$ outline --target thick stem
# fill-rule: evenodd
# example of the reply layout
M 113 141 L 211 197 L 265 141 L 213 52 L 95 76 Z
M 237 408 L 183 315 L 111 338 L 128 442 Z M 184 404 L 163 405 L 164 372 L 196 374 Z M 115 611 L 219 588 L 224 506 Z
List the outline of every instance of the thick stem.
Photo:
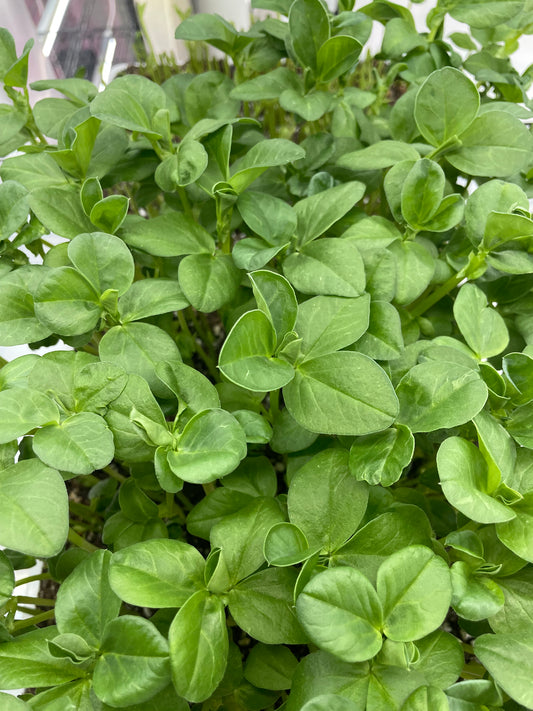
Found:
M 44 598 L 28 596 L 23 596 L 17 595 L 17 600 L 19 603 L 33 605 L 38 606 L 51 607 L 55 607 L 56 600 Z
M 460 284 L 464 279 L 475 278 L 481 273 L 479 270 L 484 268 L 486 253 L 479 253 L 477 254 L 471 253 L 468 264 L 456 274 L 451 277 L 442 284 L 433 292 L 417 303 L 416 301 L 407 309 L 413 318 L 420 316 L 444 297 Z
M 91 553 L 100 549 L 87 541 L 75 531 L 71 528 L 69 528 L 68 541 L 74 545 L 87 551 Z
M 18 621 L 13 624 L 12 630 L 15 631 L 29 627 L 48 620 L 53 618 L 55 613 L 53 609 L 40 613 L 32 616 L 32 617 L 22 620 Z
M 38 574 L 26 577 L 16 581 L 15 583 L 15 587 L 37 581 L 46 580 L 51 580 L 52 578 L 51 573 L 41 573 L 43 574 Z

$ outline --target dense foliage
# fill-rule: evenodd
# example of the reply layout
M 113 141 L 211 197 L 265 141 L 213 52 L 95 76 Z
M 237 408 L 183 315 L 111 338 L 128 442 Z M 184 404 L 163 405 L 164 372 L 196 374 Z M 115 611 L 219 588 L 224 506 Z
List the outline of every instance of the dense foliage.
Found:
M 161 85 L 140 73 L 120 76 L 100 92 L 83 79 L 39 81 L 32 88 L 60 92 L 30 105 L 26 84 L 29 43 L 19 57 L 8 31 L 0 32 L 0 75 L 12 104 L 0 106 L 0 149 L 5 157 L 0 172 L 0 345 L 58 346 L 53 352 L 3 361 L 0 371 L 0 545 L 0 689 L 29 688 L 20 698 L 1 696 L 2 710 L 261 711 L 447 711 L 533 708 L 533 229 L 528 197 L 533 196 L 533 142 L 528 94 L 533 72 L 517 73 L 509 59 L 521 35 L 533 32 L 533 6 L 524 0 L 439 0 L 420 35 L 407 8 L 382 0 L 358 8 L 349 0 L 332 16 L 320 0 L 256 0 L 254 6 L 278 12 L 241 33 L 216 15 L 195 15 L 180 24 L 176 37 L 190 42 L 191 62 Z M 56 600 L 17 597 L 13 570 L 29 567 L 36 557 L 45 560 L 45 577 L 60 582 Z M 374 22 L 386 27 L 379 55 L 358 59 Z M 471 28 L 444 39 L 447 14 Z M 223 60 L 206 59 L 206 42 L 224 53 Z M 15 620 L 16 609 L 29 609 L 33 617 Z

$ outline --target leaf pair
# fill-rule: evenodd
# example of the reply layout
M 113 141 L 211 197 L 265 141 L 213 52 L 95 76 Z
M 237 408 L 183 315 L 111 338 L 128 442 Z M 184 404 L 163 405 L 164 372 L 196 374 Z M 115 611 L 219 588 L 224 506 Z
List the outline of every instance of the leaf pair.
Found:
M 285 402 L 290 413 L 299 424 L 310 431 L 352 434 L 364 434 L 384 428 L 391 424 L 396 413 L 396 402 L 387 378 L 377 364 L 365 356 L 352 352 L 334 352 L 358 340 L 368 326 L 368 299 L 362 296 L 357 298 L 317 297 L 298 307 L 292 287 L 284 278 L 274 272 L 260 271 L 251 275 L 259 309 L 245 313 L 234 326 L 223 346 L 218 364 L 226 377 L 242 387 L 265 392 L 283 387 Z M 379 407 L 371 406 L 365 391 L 373 379 L 373 397 L 380 396 Z M 324 409 L 317 411 L 309 400 L 324 402 Z M 343 423 L 337 415 L 342 409 Z
M 430 74 L 417 93 L 414 112 L 415 121 L 422 136 L 439 151 L 445 151 L 447 160 L 459 171 L 475 176 L 504 177 L 517 173 L 528 165 L 532 145 L 530 133 L 520 120 L 508 113 L 500 111 L 492 111 L 478 114 L 480 101 L 476 86 L 457 69 L 446 67 Z
M 345 567 L 332 568 L 316 575 L 304 588 L 296 602 L 298 618 L 311 638 L 319 647 L 348 662 L 357 662 L 371 659 L 379 652 L 383 644 L 382 633 L 394 641 L 407 642 L 421 638 L 436 629 L 446 616 L 452 594 L 449 570 L 445 562 L 425 546 L 412 546 L 392 554 L 379 568 L 377 574 L 376 590 L 362 573 L 353 568 Z

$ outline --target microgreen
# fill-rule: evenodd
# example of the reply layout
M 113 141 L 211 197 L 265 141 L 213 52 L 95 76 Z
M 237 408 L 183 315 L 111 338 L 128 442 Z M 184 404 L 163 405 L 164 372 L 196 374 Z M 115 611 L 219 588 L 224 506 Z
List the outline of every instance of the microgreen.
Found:
M 27 84 L 28 43 L 19 55 L 8 30 L 0 30 L 0 76 L 8 99 L 0 112 L 0 346 L 50 347 L 50 352 L 0 361 L 0 545 L 0 689 L 29 689 L 17 698 L 0 694 L 2 710 L 174 711 L 452 711 L 533 708 L 533 221 L 530 212 L 533 172 L 531 68 L 520 74 L 511 63 L 519 36 L 533 32 L 533 11 L 523 0 L 428 3 L 427 31 L 420 33 L 404 4 L 375 0 L 361 7 L 344 0 L 333 15 L 322 0 L 253 0 L 253 7 L 274 12 L 241 32 L 217 15 L 195 14 L 180 23 L 175 37 L 187 43 L 191 60 L 162 81 L 154 58 L 100 90 L 79 78 L 35 82 L 31 89 L 56 93 L 31 105 Z M 18 596 L 14 571 L 30 567 L 38 557 L 58 586 L 57 599 Z M 375 58 L 361 51 L 375 23 L 384 27 L 382 46 Z M 467 28 L 445 37 L 449 17 Z M 225 54 L 222 60 L 209 58 L 208 45 Z

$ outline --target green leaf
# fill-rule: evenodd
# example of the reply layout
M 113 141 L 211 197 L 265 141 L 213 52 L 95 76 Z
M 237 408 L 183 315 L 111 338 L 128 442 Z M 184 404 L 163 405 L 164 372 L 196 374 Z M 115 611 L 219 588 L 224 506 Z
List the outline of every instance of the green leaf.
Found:
M 252 637 L 266 644 L 301 644 L 306 642 L 307 638 L 296 617 L 293 601 L 293 593 L 297 577 L 296 570 L 289 568 L 270 568 L 252 575 L 230 589 L 228 596 L 229 611 L 239 627 Z
M 427 361 L 414 366 L 402 379 L 397 388 L 397 393 L 400 404 L 399 422 L 408 426 L 412 432 L 428 432 L 442 428 L 451 428 L 465 423 L 472 419 L 484 406 L 488 392 L 487 387 L 476 371 L 463 365 L 433 361 Z
M 509 577 L 499 578 L 498 584 L 503 591 L 505 600 L 502 608 L 491 616 L 489 623 L 495 633 L 533 634 L 533 569 L 529 566 Z
M 237 201 L 237 206 L 243 219 L 251 230 L 261 237 L 270 245 L 278 245 L 290 239 L 296 230 L 297 220 L 295 212 L 289 204 L 277 197 L 264 193 L 248 190 L 240 195 Z
M 334 694 L 322 694 L 316 696 L 301 707 L 302 711 L 353 711 L 357 708 L 354 702 L 344 697 Z
M 48 558 L 60 552 L 66 540 L 68 531 L 68 502 L 65 486 L 62 478 L 56 470 L 48 468 L 36 459 L 21 460 L 0 472 L 0 504 L 3 513 L 0 522 L 0 542 L 3 546 L 34 556 Z
M 15 582 L 14 572 L 13 567 L 10 561 L 4 553 L 0 550 L 0 606 L 4 606 L 11 598 Z
M 252 501 L 252 496 L 257 496 L 257 493 L 252 495 L 236 490 L 232 490 L 225 486 L 217 488 L 207 496 L 199 501 L 192 509 L 187 518 L 187 529 L 192 535 L 209 540 L 211 529 L 227 516 L 239 511 Z M 244 464 L 249 460 L 244 460 Z
M 154 128 L 154 117 L 158 111 L 166 106 L 166 94 L 160 86 L 143 76 L 130 74 L 115 79 L 100 93 L 95 96 L 90 105 L 92 115 L 102 120 L 129 130 L 145 133 L 148 137 L 158 139 L 162 135 Z
M 25 382 L 31 389 L 47 395 L 52 398 L 60 401 L 65 408 L 70 411 L 75 409 L 74 389 L 78 378 L 82 384 L 86 366 L 98 363 L 98 359 L 94 356 L 84 352 L 72 351 L 53 351 L 35 359 L 31 365 L 33 366 L 26 374 Z M 19 365 L 21 376 L 23 373 L 24 360 Z M 23 385 L 20 381 L 12 384 Z M 55 418 L 54 422 L 59 422 L 59 418 Z
M 101 362 L 97 361 L 82 367 L 74 376 L 74 388 L 72 393 L 74 400 L 74 407 L 75 411 L 95 412 L 102 415 L 102 410 L 122 393 L 127 383 L 127 375 L 121 368 L 110 363 Z
M 156 608 L 181 607 L 190 596 L 203 587 L 203 575 L 205 564 L 203 557 L 193 546 L 178 540 L 151 540 L 138 543 L 123 549 L 113 555 L 110 571 L 110 583 L 115 593 L 122 599 L 132 605 Z
M 167 429 L 166 420 L 145 379 L 137 375 L 130 375 L 125 388 L 116 400 L 111 403 L 105 416 L 106 421 L 113 432 L 115 451 L 115 457 L 120 461 L 124 461 L 129 463 L 149 461 L 153 460 L 155 449 L 154 445 L 147 442 L 141 437 L 139 429 L 130 418 L 133 409 L 163 429 Z
M 294 565 L 302 562 L 315 554 L 318 550 L 310 549 L 306 536 L 297 526 L 291 523 L 281 522 L 273 526 L 266 535 L 264 546 L 264 554 L 265 558 L 269 564 L 278 567 L 285 567 Z
M 293 253 L 283 262 L 283 269 L 284 273 L 296 289 L 305 294 L 320 294 L 347 297 L 357 297 L 364 293 L 365 285 L 365 274 L 363 260 L 354 242 L 338 238 L 327 238 L 318 240 L 303 247 L 300 252 Z
M 422 686 L 412 693 L 401 707 L 401 711 L 449 711 L 449 705 L 447 696 L 438 688 L 430 686 Z
M 406 176 L 401 193 L 401 208 L 402 214 L 407 223 L 415 230 L 420 230 L 436 213 L 443 197 L 445 182 L 444 172 L 438 164 L 426 158 L 417 161 Z
M 436 260 L 425 246 L 417 242 L 407 241 L 395 241 L 387 248 L 394 256 L 396 263 L 396 292 L 394 298 L 395 303 L 403 306 L 411 303 L 426 290 L 434 274 L 436 265 Z
M 34 308 L 33 294 L 41 278 L 42 270 L 36 266 L 26 266 L 10 272 L 0 279 L 0 343 L 4 346 L 10 346 L 24 344 L 40 340 L 50 335 L 51 330 L 37 319 Z
M 401 141 L 383 140 L 362 149 L 341 155 L 337 161 L 337 165 L 356 171 L 378 170 L 390 167 L 401 161 L 407 160 L 412 161 L 417 161 L 420 157 L 418 151 L 412 146 Z
M 461 0 L 461 2 L 454 2 L 448 11 L 453 18 L 461 22 L 465 22 L 474 28 L 492 28 L 505 23 L 513 18 L 523 10 L 524 6 L 523 0 L 468 0 L 465 2 Z
M 0 391 L 0 444 L 5 444 L 27 433 L 34 428 L 59 421 L 59 411 L 54 401 L 40 392 L 28 388 L 17 387 Z
M 332 553 L 345 543 L 357 529 L 364 515 L 368 499 L 368 486 L 362 482 L 357 482 L 351 474 L 348 467 L 348 453 L 341 449 L 328 449 L 316 455 L 296 472 L 290 483 L 287 503 L 291 522 L 300 528 L 312 548 L 321 545 L 328 553 Z
M 511 176 L 525 169 L 530 164 L 533 147 L 533 139 L 528 129 L 522 124 L 520 120 L 508 113 L 499 111 L 492 111 L 478 116 L 465 132 L 461 136 L 462 145 L 457 151 L 447 154 L 447 159 L 456 169 L 469 175 L 487 177 L 504 177 Z
M 533 537 L 531 530 L 533 515 L 533 491 L 529 491 L 521 500 L 514 504 L 510 511 L 515 514 L 516 518 L 497 524 L 496 530 L 499 538 L 506 547 L 525 560 L 533 563 Z
M 9 238 L 13 233 L 19 230 L 26 221 L 29 211 L 28 191 L 21 185 L 13 181 L 5 181 L 0 184 L 0 240 Z
M 109 569 L 112 556 L 109 551 L 97 550 L 80 563 L 61 585 L 58 592 L 55 613 L 58 629 L 61 634 L 74 633 L 80 636 L 93 648 L 99 648 L 109 622 L 116 618 L 119 613 L 121 602 L 119 598 L 113 591 L 109 582 Z
M 228 379 L 244 388 L 260 392 L 266 392 L 277 389 L 288 383 L 294 376 L 294 370 L 290 364 L 278 358 L 273 357 L 276 345 L 276 334 L 269 318 L 261 310 L 254 310 L 246 313 L 236 322 L 224 343 L 219 356 L 219 367 L 221 371 Z
M 475 653 L 497 683 L 513 699 L 526 707 L 533 705 L 533 691 L 530 682 L 531 678 L 530 671 L 533 666 L 533 639 L 531 635 L 515 634 L 501 634 L 491 635 L 487 634 L 477 638 L 474 644 Z
M 181 406 L 185 406 L 195 413 L 220 407 L 220 399 L 215 387 L 201 372 L 183 363 L 175 362 L 159 362 L 156 367 L 156 373 L 158 377 L 177 397 Z
M 444 560 L 424 546 L 410 546 L 392 554 L 380 567 L 377 576 L 377 592 L 383 606 L 384 632 L 389 639 L 403 642 L 419 639 L 436 629 L 444 620 L 451 602 L 452 590 L 449 569 Z
M 452 67 L 445 67 L 431 73 L 424 82 L 418 91 L 415 103 L 414 117 L 419 130 L 423 137 L 431 144 L 435 146 L 440 146 L 455 136 L 460 136 L 463 141 L 463 132 L 472 124 L 478 112 L 480 101 L 478 92 L 473 82 L 459 70 Z
M 347 298 L 324 296 L 318 296 L 308 300 L 299 305 L 296 327 L 296 331 L 302 340 L 302 350 L 306 359 L 309 359 L 328 354 L 351 345 L 355 342 L 365 333 L 369 324 L 370 302 L 369 296 L 365 294 L 360 297 L 354 298 Z
M 368 329 L 358 341 L 352 346 L 355 350 L 376 360 L 394 360 L 400 356 L 404 347 L 400 316 L 398 310 L 390 303 L 377 300 L 370 303 L 370 316 Z
M 110 195 L 95 204 L 90 211 L 90 220 L 98 229 L 110 234 L 114 234 L 120 227 L 124 221 L 128 213 L 129 203 L 129 199 L 122 195 Z
M 299 425 L 285 408 L 278 413 L 274 419 L 272 437 L 269 444 L 273 451 L 283 454 L 300 451 L 307 448 L 315 442 L 317 438 L 317 434 L 308 431 Z
M 525 404 L 533 400 L 533 358 L 524 353 L 508 353 L 502 360 L 503 371 L 518 393 L 513 399 L 520 405 Z
M 70 239 L 81 233 L 89 232 L 93 229 L 93 225 L 83 211 L 78 190 L 70 186 L 60 186 L 50 185 L 45 187 L 38 187 L 32 190 L 29 200 L 31 210 L 48 231 Z
M 293 673 L 297 665 L 297 660 L 287 647 L 279 645 L 266 645 L 258 642 L 252 649 L 247 657 L 244 675 L 246 679 L 257 687 L 273 690 L 285 690 L 290 688 Z
M 212 548 L 220 548 L 228 573 L 230 584 L 235 584 L 255 572 L 265 561 L 263 550 L 265 537 L 272 526 L 284 520 L 278 503 L 272 498 L 257 497 L 249 504 L 236 513 L 226 516 L 212 528 L 210 538 Z
M 46 464 L 74 474 L 89 474 L 108 465 L 112 461 L 114 453 L 113 436 L 104 419 L 95 413 L 83 412 L 72 415 L 58 424 L 54 424 L 43 427 L 34 435 L 33 448 L 36 455 Z
M 490 473 L 485 460 L 478 448 L 470 442 L 458 437 L 450 437 L 443 442 L 437 454 L 437 463 L 442 489 L 448 501 L 462 513 L 475 521 L 482 523 L 490 523 L 514 519 L 516 514 L 507 506 L 495 497 L 499 483 L 499 474 Z
M 228 638 L 223 601 L 206 590 L 196 592 L 179 611 L 170 626 L 169 639 L 172 679 L 177 693 L 190 702 L 203 702 L 211 696 L 222 679 L 226 666 L 228 651 Z
M 319 47 L 316 58 L 317 72 L 320 81 L 329 82 L 346 73 L 352 70 L 362 50 L 362 44 L 356 39 L 348 35 L 341 34 L 329 38 Z
M 527 212 L 529 209 L 528 199 L 522 189 L 515 184 L 495 179 L 482 184 L 470 195 L 467 201 L 465 211 L 466 230 L 469 238 L 474 244 L 479 244 L 484 237 L 486 230 L 490 239 L 489 245 L 495 239 L 506 239 L 510 227 L 509 218 L 513 227 L 518 216 L 519 232 L 520 233 L 527 218 L 511 214 L 515 208 L 521 208 Z M 501 221 L 503 215 L 507 215 L 504 225 Z M 512 235 L 517 236 L 516 230 L 512 229 Z
M 18 689 L 26 687 L 42 687 L 60 684 L 85 676 L 87 672 L 66 658 L 56 658 L 51 655 L 48 648 L 48 640 L 53 639 L 57 634 L 57 629 L 53 626 L 36 630 L 20 636 L 6 644 L 0 645 L 0 684 L 3 689 Z
M 485 249 L 493 251 L 491 257 L 498 257 L 502 252 L 493 252 L 508 242 L 522 239 L 533 235 L 533 221 L 524 215 L 504 212 L 498 212 L 493 210 L 488 213 L 485 220 L 482 244 Z
M 4 182 L 10 180 L 15 181 L 23 185 L 27 190 L 32 191 L 36 189 L 57 186 L 61 186 L 65 187 L 69 184 L 67 178 L 49 154 L 45 153 L 39 154 L 31 154 L 21 155 L 3 160 L 0 170 L 0 176 Z
M 107 623 L 100 649 L 101 654 L 96 664 L 93 675 L 93 689 L 98 698 L 114 707 L 118 706 L 122 707 L 146 701 L 169 684 L 170 673 L 167 641 L 150 621 L 137 616 L 125 615 Z
M 135 271 L 135 266 L 131 253 L 122 240 L 112 235 L 101 232 L 94 232 L 90 234 L 79 235 L 68 245 L 68 255 L 70 260 L 94 288 L 98 294 L 102 294 L 108 289 L 117 289 L 119 297 L 131 287 Z
M 294 72 L 286 67 L 278 67 L 271 71 L 240 83 L 231 91 L 230 96 L 233 98 L 245 101 L 261 101 L 265 100 L 278 99 L 283 91 L 287 89 L 297 90 L 301 88 L 301 81 L 298 75 Z
M 292 47 L 295 54 L 302 66 L 317 70 L 318 53 L 323 44 L 330 38 L 330 28 L 328 14 L 323 4 L 318 0 L 295 0 L 290 7 L 289 18 L 289 29 Z
M 180 353 L 172 337 L 165 331 L 151 324 L 145 323 L 128 323 L 121 326 L 116 326 L 110 329 L 102 338 L 99 345 L 100 357 L 102 361 L 108 361 L 120 366 L 128 373 L 140 375 L 146 380 L 156 396 L 168 397 L 168 390 L 161 382 L 155 373 L 155 365 L 161 361 L 181 361 Z
M 245 434 L 246 442 L 256 444 L 268 444 L 272 436 L 272 427 L 266 418 L 262 415 L 254 411 L 242 409 L 233 411 L 232 414 L 239 423 Z
M 268 318 L 276 333 L 278 346 L 282 341 L 284 336 L 294 329 L 298 308 L 296 296 L 290 283 L 283 276 L 267 270 L 259 270 L 249 274 L 254 294 L 258 307 Z
M 378 653 L 382 645 L 382 638 L 380 630 L 382 623 L 382 608 L 376 592 L 366 577 L 355 569 L 346 567 L 330 568 L 315 576 L 305 587 L 297 599 L 296 606 L 299 621 L 313 642 L 320 648 L 347 662 L 358 662 L 370 659 Z
M 458 560 L 451 568 L 451 577 L 453 593 L 451 605 L 459 616 L 468 620 L 483 620 L 497 613 L 502 607 L 504 603 L 504 595 L 498 584 L 491 577 L 475 574 L 467 563 Z
M 197 413 L 190 419 L 177 440 L 176 449 L 168 453 L 167 458 L 170 467 L 175 474 L 185 481 L 196 483 L 206 483 L 222 477 L 234 470 L 246 455 L 246 442 L 243 430 L 235 418 L 223 409 L 212 409 Z
M 34 303 L 35 313 L 40 322 L 54 332 L 64 336 L 76 336 L 92 331 L 98 326 L 102 312 L 98 294 L 82 274 L 72 267 L 60 267 L 53 269 L 47 270 L 34 295 Z
M 350 565 L 356 567 L 368 577 L 371 581 L 375 581 L 379 566 L 394 553 L 408 546 L 417 544 L 431 546 L 433 536 L 430 524 L 425 514 L 419 507 L 407 504 L 402 504 L 391 511 L 378 515 L 357 531 L 353 537 L 341 548 L 337 552 L 334 559 L 336 565 Z
M 199 179 L 207 167 L 208 163 L 208 156 L 206 151 L 202 144 L 198 141 L 189 139 L 185 139 L 180 143 L 176 154 L 166 157 L 158 167 L 155 174 L 155 179 L 158 185 L 164 190 L 168 192 L 173 192 L 177 187 L 181 187 L 189 185 Z
M 355 438 L 350 450 L 350 470 L 357 480 L 363 480 L 373 485 L 389 486 L 397 481 L 400 477 L 404 468 L 409 464 L 413 456 L 415 443 L 414 438 L 409 429 L 402 425 L 371 435 Z
M 85 214 L 89 216 L 93 207 L 103 199 L 103 190 L 97 177 L 92 177 L 86 179 L 83 183 L 80 192 L 80 198 Z
M 461 644 L 457 638 L 450 633 L 439 629 L 415 643 L 419 656 L 413 668 L 423 674 L 427 682 L 441 689 L 446 689 L 458 679 L 464 666 L 464 654 Z
M 466 283 L 460 288 L 454 303 L 453 310 L 454 317 L 465 340 L 470 347 L 480 359 L 491 357 L 500 353 L 506 348 L 509 340 L 509 334 L 504 320 L 496 310 L 490 307 L 484 292 L 473 284 Z
M 332 225 L 343 217 L 363 196 L 365 191 L 365 186 L 362 182 L 351 181 L 323 191 L 315 195 L 302 199 L 293 206 L 297 216 L 297 235 L 301 244 L 305 244 L 315 239 L 327 231 Z
M 302 88 L 293 89 L 291 88 L 283 91 L 279 98 L 280 106 L 286 111 L 295 113 L 308 122 L 316 121 L 331 109 L 333 102 L 333 98 L 331 94 L 325 91 L 313 90 L 305 94 Z
M 216 256 L 208 254 L 191 254 L 183 259 L 180 263 L 178 272 L 179 282 L 185 296 L 192 306 L 201 312 L 213 312 L 235 297 L 241 280 L 242 273 L 234 264 L 230 255 L 221 254 Z
M 134 282 L 120 300 L 118 307 L 122 322 L 136 321 L 156 315 L 182 310 L 189 305 L 177 281 L 163 278 L 145 279 Z
M 17 60 L 17 53 L 14 39 L 11 33 L 5 28 L 0 28 L 0 77 L 3 79 L 6 73 L 9 69 Z
M 218 14 L 209 14 L 199 13 L 185 19 L 178 25 L 175 34 L 175 38 L 187 41 L 203 41 L 208 43 L 228 54 L 232 54 L 233 47 L 239 35 L 231 24 Z
M 297 367 L 294 378 L 283 390 L 286 407 L 297 422 L 310 431 L 331 434 L 361 435 L 379 431 L 388 428 L 395 420 L 398 410 L 398 402 L 390 381 L 383 370 L 368 357 L 358 353 L 342 351 L 313 358 L 302 363 Z M 322 403 L 320 410 L 314 404 L 318 402 Z
M 284 165 L 305 157 L 305 150 L 287 139 L 275 138 L 260 141 L 250 148 L 243 158 L 238 161 L 232 168 L 232 175 L 228 181 L 237 194 L 241 193 L 269 167 Z
M 476 416 L 473 421 L 478 434 L 478 441 L 479 447 L 490 468 L 496 466 L 505 482 L 511 485 L 516 459 L 516 450 L 512 439 L 503 426 L 485 410 L 481 410 Z
M 170 212 L 148 219 L 138 218 L 134 220 L 128 219 L 120 230 L 120 236 L 129 246 L 155 256 L 166 257 L 180 256 L 190 254 L 213 253 L 215 248 L 214 240 L 208 232 L 194 220 L 186 215 L 175 212 Z
M 513 410 L 506 423 L 506 428 L 516 442 L 521 445 L 533 449 L 532 425 L 533 417 L 533 404 L 529 403 Z
M 0 693 L 0 702 L 4 711 L 24 711 L 24 710 L 28 711 L 29 708 L 25 702 L 19 698 L 6 693 Z

